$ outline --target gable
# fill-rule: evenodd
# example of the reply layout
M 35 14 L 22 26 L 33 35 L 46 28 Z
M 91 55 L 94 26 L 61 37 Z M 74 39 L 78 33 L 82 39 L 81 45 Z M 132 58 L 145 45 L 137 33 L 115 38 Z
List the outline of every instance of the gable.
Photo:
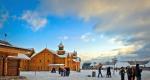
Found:
M 50 51 L 47 49 L 46 49 L 42 50 L 42 51 L 38 53 L 33 55 L 31 58 L 32 59 L 40 58 L 49 57 L 50 58 L 54 56 L 54 54 Z

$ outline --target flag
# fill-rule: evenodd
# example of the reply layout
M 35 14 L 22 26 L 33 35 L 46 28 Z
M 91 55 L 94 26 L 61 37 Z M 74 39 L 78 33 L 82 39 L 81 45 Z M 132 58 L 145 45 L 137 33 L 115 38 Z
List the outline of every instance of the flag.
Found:
M 5 32 L 4 36 L 7 37 L 7 34 Z

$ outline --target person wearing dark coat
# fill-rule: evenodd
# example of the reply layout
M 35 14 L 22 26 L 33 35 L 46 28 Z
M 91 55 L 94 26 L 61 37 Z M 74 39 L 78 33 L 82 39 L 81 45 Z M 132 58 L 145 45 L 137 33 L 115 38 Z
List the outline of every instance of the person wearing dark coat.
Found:
M 132 74 L 132 70 L 129 65 L 126 70 L 127 74 L 128 80 L 131 80 Z
M 68 67 L 66 67 L 66 76 L 69 76 L 70 74 L 70 68 Z
M 111 70 L 109 66 L 107 69 L 107 72 L 106 77 L 110 78 L 111 76 Z
M 131 68 L 131 80 L 135 80 L 135 67 L 133 65 Z
M 120 72 L 119 72 L 121 76 L 121 80 L 125 80 L 125 71 L 124 67 L 121 67 Z
M 60 75 L 63 76 L 64 75 L 63 68 L 60 68 Z
M 59 74 L 61 73 L 61 70 L 60 66 L 58 70 Z
M 102 67 L 101 65 L 98 70 L 98 79 L 100 74 L 102 78 L 103 76 L 101 71 Z
M 141 76 L 142 68 L 141 70 L 139 64 L 136 64 L 135 73 L 135 75 L 137 80 L 141 80 Z

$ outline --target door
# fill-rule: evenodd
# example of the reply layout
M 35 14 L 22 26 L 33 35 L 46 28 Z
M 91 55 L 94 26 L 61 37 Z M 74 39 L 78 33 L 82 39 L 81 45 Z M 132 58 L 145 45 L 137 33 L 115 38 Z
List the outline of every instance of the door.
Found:
M 4 57 L 0 56 L 0 76 L 3 76 L 4 72 L 4 71 L 3 68 L 4 70 L 3 65 L 3 58 Z
M 8 59 L 7 70 L 7 75 L 10 76 L 18 76 L 19 74 L 19 60 L 15 59 Z

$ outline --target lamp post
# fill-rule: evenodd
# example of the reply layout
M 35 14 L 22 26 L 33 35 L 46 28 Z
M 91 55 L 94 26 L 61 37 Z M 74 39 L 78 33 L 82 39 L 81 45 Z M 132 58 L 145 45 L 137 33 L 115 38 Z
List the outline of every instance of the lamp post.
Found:
M 113 74 L 115 74 L 115 65 L 117 62 L 118 61 L 116 57 L 115 56 L 112 60 L 114 67 Z

